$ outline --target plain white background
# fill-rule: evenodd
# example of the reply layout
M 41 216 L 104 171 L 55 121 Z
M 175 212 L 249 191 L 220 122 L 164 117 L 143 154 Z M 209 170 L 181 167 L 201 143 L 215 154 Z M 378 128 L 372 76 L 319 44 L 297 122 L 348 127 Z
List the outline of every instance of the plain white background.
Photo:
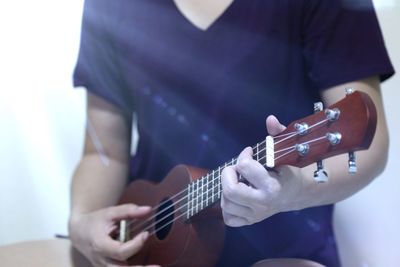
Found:
M 0 168 L 0 245 L 29 240 L 52 238 L 56 233 L 67 234 L 67 220 L 69 209 L 69 189 L 72 172 L 81 154 L 85 120 L 84 116 L 85 100 L 84 90 L 72 90 L 71 79 L 79 44 L 81 15 L 83 4 L 83 0 L 17 0 L 9 1 L 1 0 L 0 5 Z M 336 208 L 335 220 L 340 250 L 345 267 L 396 266 L 400 259 L 400 250 L 397 243 L 400 238 L 400 214 L 397 207 L 400 203 L 399 154 L 400 143 L 396 137 L 400 136 L 398 99 L 400 87 L 400 77 L 396 76 L 383 84 L 383 94 L 391 138 L 391 147 L 389 161 L 385 172 L 366 188 L 349 199 L 338 204 Z M 400 23 L 400 0 L 374 0 L 389 53 L 396 69 L 400 70 L 400 39 L 398 27 Z

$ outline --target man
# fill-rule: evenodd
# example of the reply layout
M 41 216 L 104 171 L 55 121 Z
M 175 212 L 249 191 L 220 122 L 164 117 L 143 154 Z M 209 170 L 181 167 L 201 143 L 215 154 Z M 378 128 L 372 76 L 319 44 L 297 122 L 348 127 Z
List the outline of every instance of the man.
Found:
M 344 97 L 344 88 L 351 87 L 369 94 L 377 107 L 378 115 L 377 131 L 370 149 L 357 155 L 359 172 L 351 177 L 347 172 L 345 155 L 324 162 L 330 178 L 326 184 L 316 184 L 312 177 L 315 165 L 301 169 L 285 166 L 278 168 L 276 172 L 269 172 L 252 158 L 252 150 L 246 147 L 240 154 L 237 165 L 225 168 L 222 175 L 223 193 L 221 203 L 224 220 L 228 226 L 225 243 L 218 266 L 247 266 L 265 258 L 305 258 L 330 266 L 340 266 L 331 224 L 332 204 L 347 197 L 361 189 L 383 170 L 387 158 L 388 137 L 379 84 L 393 73 L 371 3 L 354 1 L 221 1 L 216 4 L 212 1 L 126 1 L 115 2 L 86 0 L 85 6 L 80 53 L 74 77 L 75 85 L 85 86 L 89 90 L 87 111 L 89 124 L 87 129 L 84 154 L 75 174 L 72 189 L 72 211 L 70 221 L 70 230 L 73 243 L 95 266 L 117 266 L 139 251 L 149 234 L 145 232 L 124 244 L 111 239 L 110 234 L 119 219 L 141 217 L 151 208 L 132 205 L 115 206 L 126 184 L 128 176 L 160 181 L 174 165 L 182 163 L 211 169 L 239 153 L 244 147 L 262 140 L 265 133 L 263 122 L 267 114 L 275 114 L 265 121 L 269 135 L 278 135 L 293 120 L 311 114 L 313 101 L 321 100 L 328 106 Z M 135 156 L 130 159 L 132 111 L 137 114 L 139 141 Z M 243 176 L 251 185 L 238 182 L 238 175 Z

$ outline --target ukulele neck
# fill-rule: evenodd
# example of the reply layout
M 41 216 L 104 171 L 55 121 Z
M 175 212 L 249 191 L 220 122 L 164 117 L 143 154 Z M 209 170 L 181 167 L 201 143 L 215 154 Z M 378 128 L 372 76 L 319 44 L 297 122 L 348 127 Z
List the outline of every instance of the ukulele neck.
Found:
M 369 148 L 375 132 L 377 119 L 376 110 L 372 100 L 367 94 L 360 92 L 354 92 L 348 94 L 340 101 L 323 110 L 318 111 L 312 115 L 293 122 L 282 132 L 278 135 L 273 137 L 268 136 L 265 140 L 253 146 L 253 158 L 269 169 L 283 165 L 288 165 L 301 168 L 330 157 L 345 153 L 350 153 L 349 164 L 349 172 L 354 173 L 355 165 L 353 152 Z M 189 184 L 186 191 L 185 206 L 186 218 L 188 219 L 219 200 L 222 192 L 221 179 L 222 169 L 237 164 L 237 157 Z M 239 182 L 247 182 L 239 176 Z
M 224 168 L 235 165 L 237 162 L 237 158 L 233 158 L 233 159 L 227 162 L 198 179 L 188 184 L 185 207 L 186 218 L 189 219 L 201 211 L 205 209 L 220 200 L 222 191 L 221 178 L 222 172 Z M 271 167 L 268 159 L 268 165 L 267 163 L 268 145 L 271 141 L 267 141 L 270 137 L 267 138 L 267 139 L 259 143 L 252 147 L 254 153 L 253 158 L 263 165 L 269 167 Z M 240 176 L 238 181 L 245 181 Z

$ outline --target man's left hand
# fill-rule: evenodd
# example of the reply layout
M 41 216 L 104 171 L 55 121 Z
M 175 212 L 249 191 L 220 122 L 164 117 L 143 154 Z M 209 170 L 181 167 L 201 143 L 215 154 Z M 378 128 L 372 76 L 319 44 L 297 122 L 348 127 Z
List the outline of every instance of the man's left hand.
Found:
M 300 175 L 300 169 L 287 166 L 282 166 L 273 171 L 267 171 L 262 164 L 252 158 L 253 152 L 251 147 L 247 147 L 241 153 L 238 158 L 236 165 L 230 166 L 225 168 L 222 173 L 222 185 L 223 191 L 221 199 L 221 205 L 223 213 L 224 222 L 229 226 L 237 227 L 256 223 L 282 211 L 286 211 L 294 209 L 294 202 L 299 190 L 301 179 L 293 179 Z M 286 128 L 273 116 L 267 117 L 267 131 L 273 136 L 278 134 Z M 250 183 L 248 184 L 239 181 L 240 176 Z

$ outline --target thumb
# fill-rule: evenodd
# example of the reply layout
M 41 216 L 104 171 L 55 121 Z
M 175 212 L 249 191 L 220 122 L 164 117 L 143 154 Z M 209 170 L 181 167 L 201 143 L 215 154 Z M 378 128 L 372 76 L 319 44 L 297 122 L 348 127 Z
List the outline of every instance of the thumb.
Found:
M 273 115 L 267 116 L 266 123 L 268 135 L 269 134 L 273 136 L 277 135 L 286 129 L 286 127 L 280 123 L 278 119 Z

